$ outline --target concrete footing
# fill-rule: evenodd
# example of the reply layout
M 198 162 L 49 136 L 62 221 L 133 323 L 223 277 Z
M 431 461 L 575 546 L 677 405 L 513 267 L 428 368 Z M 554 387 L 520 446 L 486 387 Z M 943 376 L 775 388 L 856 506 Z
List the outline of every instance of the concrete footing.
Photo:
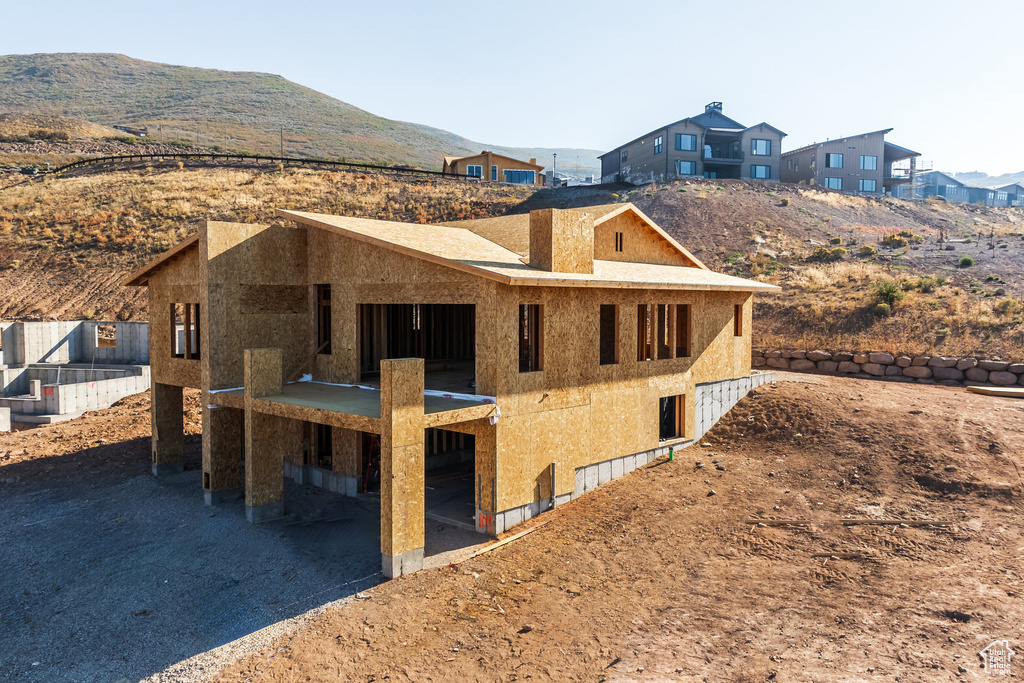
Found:
M 295 483 L 303 485 L 311 485 L 315 487 L 326 489 L 332 492 L 351 497 L 358 497 L 359 480 L 355 477 L 348 476 L 309 465 L 300 465 L 285 459 L 283 464 L 285 477 L 291 478 Z
M 246 517 L 249 522 L 253 524 L 258 524 L 280 518 L 284 516 L 284 504 L 282 500 L 276 502 L 253 506 L 246 505 Z
M 182 462 L 171 462 L 169 463 L 154 463 L 151 465 L 151 469 L 153 476 L 159 477 L 182 473 L 184 468 Z
M 0 408 L 0 432 L 9 432 L 11 429 L 11 408 Z
M 405 574 L 410 574 L 423 568 L 424 558 L 424 548 L 418 548 L 393 556 L 382 554 L 382 570 L 386 577 L 390 579 L 396 578 Z
M 241 499 L 243 495 L 241 487 L 227 490 L 215 491 L 204 490 L 204 501 L 207 506 L 214 506 L 233 502 Z

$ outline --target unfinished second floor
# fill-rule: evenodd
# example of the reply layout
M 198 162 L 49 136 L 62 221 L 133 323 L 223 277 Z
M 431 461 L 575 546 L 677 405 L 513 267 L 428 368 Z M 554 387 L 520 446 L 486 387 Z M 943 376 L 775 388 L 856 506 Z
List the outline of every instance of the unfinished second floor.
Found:
M 154 382 L 217 390 L 242 387 L 245 348 L 281 348 L 286 382 L 307 376 L 318 382 L 377 386 L 382 359 L 416 357 L 425 359 L 425 387 L 429 390 L 493 397 L 514 402 L 525 395 L 557 407 L 606 386 L 646 386 L 657 378 L 686 378 L 689 383 L 745 376 L 749 372 L 751 294 L 773 287 L 712 272 L 629 204 L 578 211 L 540 211 L 525 215 L 433 227 L 281 211 L 282 224 L 269 226 L 208 222 L 191 238 L 132 280 L 149 286 L 151 328 L 150 351 Z

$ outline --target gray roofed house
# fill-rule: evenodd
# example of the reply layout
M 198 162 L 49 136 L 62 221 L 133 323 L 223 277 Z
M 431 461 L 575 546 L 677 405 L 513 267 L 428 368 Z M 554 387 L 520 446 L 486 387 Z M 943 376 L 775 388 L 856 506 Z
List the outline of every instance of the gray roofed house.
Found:
M 764 122 L 751 126 L 746 126 L 723 114 L 722 102 L 710 102 L 701 114 L 683 119 L 654 130 L 600 156 L 602 167 L 602 182 L 625 182 L 640 184 L 680 177 L 779 181 L 781 140 L 787 134 Z
M 894 172 L 893 165 L 897 162 L 918 157 L 919 153 L 883 140 L 892 128 L 812 144 L 784 153 L 781 160 L 781 178 L 783 182 L 807 184 L 849 192 L 876 194 L 893 193 L 893 188 L 910 181 L 909 174 Z

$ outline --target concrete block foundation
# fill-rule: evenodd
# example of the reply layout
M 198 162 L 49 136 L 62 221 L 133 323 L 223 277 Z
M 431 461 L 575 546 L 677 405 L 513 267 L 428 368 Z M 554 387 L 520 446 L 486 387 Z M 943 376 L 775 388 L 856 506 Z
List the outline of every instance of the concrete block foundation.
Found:
M 382 554 L 382 570 L 385 576 L 390 579 L 396 578 L 405 574 L 411 574 L 423 568 L 424 558 L 424 548 L 416 548 L 394 556 L 385 554 Z

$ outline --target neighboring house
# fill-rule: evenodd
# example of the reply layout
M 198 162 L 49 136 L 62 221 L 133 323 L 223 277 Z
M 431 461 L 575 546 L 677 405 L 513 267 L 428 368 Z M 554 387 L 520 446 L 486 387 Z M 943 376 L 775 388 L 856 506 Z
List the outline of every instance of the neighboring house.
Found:
M 937 171 L 931 171 L 918 174 L 917 182 L 916 199 L 923 199 L 938 197 L 950 202 L 975 204 L 996 207 L 1024 205 L 1024 188 L 1016 184 L 997 188 L 977 187 L 968 185 L 948 174 Z M 909 197 L 909 189 L 901 186 L 893 195 L 904 198 Z
M 543 166 L 538 165 L 535 158 L 531 158 L 527 163 L 510 157 L 483 150 L 480 154 L 467 157 L 444 157 L 443 172 L 462 175 L 466 175 L 488 181 L 521 184 L 541 185 Z
M 600 156 L 602 167 L 602 182 L 625 182 L 641 184 L 681 177 L 778 181 L 782 138 L 787 134 L 766 123 L 748 127 L 724 115 L 721 101 L 707 104 L 703 114 L 681 120 L 651 132 Z
M 1007 205 L 1012 206 L 1019 206 L 1024 205 L 1024 186 L 1016 183 L 996 188 L 996 192 L 1006 194 Z
M 540 210 L 526 214 L 437 225 L 421 225 L 278 210 L 284 224 L 269 226 L 208 221 L 195 234 L 129 278 L 125 284 L 148 287 L 151 333 L 153 470 L 156 475 L 182 470 L 183 386 L 202 390 L 202 484 L 208 505 L 238 497 L 243 482 L 247 518 L 253 523 L 283 515 L 283 478 L 287 476 L 351 496 L 373 493 L 380 496 L 383 569 L 391 577 L 422 567 L 425 517 L 433 514 L 427 488 L 437 467 L 462 462 L 472 478 L 461 499 L 449 499 L 481 533 L 497 534 L 698 438 L 752 387 L 770 380 L 770 375 L 750 373 L 752 295 L 779 287 L 713 272 L 630 203 L 573 210 Z
M 813 144 L 782 154 L 781 178 L 783 182 L 808 184 L 848 192 L 878 194 L 892 193 L 892 187 L 909 182 L 908 174 L 893 173 L 893 163 L 918 157 L 919 153 L 885 141 L 883 137 L 893 129 L 885 129 L 867 133 Z

